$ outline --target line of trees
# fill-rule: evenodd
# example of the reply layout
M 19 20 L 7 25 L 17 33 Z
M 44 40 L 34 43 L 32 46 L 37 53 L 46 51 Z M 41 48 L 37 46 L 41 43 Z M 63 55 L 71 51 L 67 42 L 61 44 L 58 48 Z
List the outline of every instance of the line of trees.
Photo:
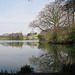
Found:
M 21 33 L 13 33 L 8 36 L 9 40 L 23 40 L 23 34 Z

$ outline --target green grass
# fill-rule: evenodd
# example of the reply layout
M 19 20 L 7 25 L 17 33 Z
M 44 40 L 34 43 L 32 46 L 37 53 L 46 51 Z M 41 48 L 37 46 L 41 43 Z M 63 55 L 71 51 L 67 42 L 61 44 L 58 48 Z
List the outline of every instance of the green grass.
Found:
M 38 35 L 31 35 L 23 38 L 25 39 L 23 40 L 39 40 L 38 37 Z

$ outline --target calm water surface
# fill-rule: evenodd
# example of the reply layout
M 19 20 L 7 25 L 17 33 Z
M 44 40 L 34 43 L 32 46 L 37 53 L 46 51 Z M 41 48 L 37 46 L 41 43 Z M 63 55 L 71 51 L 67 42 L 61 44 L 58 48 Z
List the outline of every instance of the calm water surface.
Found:
M 56 72 L 54 71 L 58 70 L 60 71 L 62 68 L 63 64 L 74 63 L 75 61 L 75 45 L 39 45 L 38 40 L 19 40 L 21 41 L 17 40 L 10 41 L 8 40 L 0 40 L 0 70 L 8 70 L 6 71 L 11 72 L 11 70 L 13 71 L 17 71 L 19 69 L 23 66 L 25 65 L 29 65 L 34 68 L 34 71 L 37 72 Z

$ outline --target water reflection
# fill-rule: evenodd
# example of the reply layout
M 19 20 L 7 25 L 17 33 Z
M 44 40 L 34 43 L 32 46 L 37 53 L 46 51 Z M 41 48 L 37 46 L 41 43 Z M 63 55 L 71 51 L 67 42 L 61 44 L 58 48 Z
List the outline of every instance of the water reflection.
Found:
M 23 42 L 12 42 L 8 43 L 0 43 L 1 45 L 6 46 L 18 47 L 22 47 L 23 46 Z
M 31 48 L 35 48 L 34 47 L 39 45 L 39 43 L 37 42 L 26 42 L 25 45 L 27 45 L 31 47 Z
M 39 56 L 35 57 L 37 56 L 33 56 L 29 59 L 30 63 L 37 67 L 38 71 L 41 72 L 52 72 L 61 71 L 64 64 L 67 64 L 65 65 L 70 64 L 71 64 L 75 63 L 75 46 L 73 45 L 40 45 L 39 44 L 38 49 L 42 49 L 41 50 L 45 52 L 43 54 L 42 52 Z
M 38 50 L 37 45 L 38 47 L 38 42 L 36 41 L 29 41 L 25 40 L 27 41 L 19 41 L 21 42 L 17 41 L 0 41 L 0 71 L 3 70 L 3 71 L 8 70 L 6 71 L 10 72 L 12 71 L 10 70 L 15 71 L 19 68 L 20 68 L 25 65 L 26 65 L 26 64 L 31 66 L 32 68 L 32 66 L 29 62 L 29 58 L 33 56 L 31 55 L 36 55 L 40 53 L 41 52 L 43 51 Z
M 57 45 L 53 44 L 49 45 L 49 44 L 44 45 L 40 45 L 39 43 L 35 41 L 36 42 L 32 41 L 3 41 L 1 42 L 0 40 L 0 69 L 7 70 L 9 72 L 10 72 L 10 68 L 11 69 L 16 71 L 17 69 L 18 68 L 19 68 L 27 64 L 28 65 L 29 65 L 34 68 L 35 72 L 53 72 L 62 71 L 62 68 L 64 64 L 71 64 L 75 63 L 75 46 L 73 45 Z
M 23 47 L 23 45 L 27 45 L 33 48 L 35 47 L 33 46 L 38 46 L 38 42 L 2 42 L 4 43 L 0 43 L 0 45 L 6 46 L 17 47 Z

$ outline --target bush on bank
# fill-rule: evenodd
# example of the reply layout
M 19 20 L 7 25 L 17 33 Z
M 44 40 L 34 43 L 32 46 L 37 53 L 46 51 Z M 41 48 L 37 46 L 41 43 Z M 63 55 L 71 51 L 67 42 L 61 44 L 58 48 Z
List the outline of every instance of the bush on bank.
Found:
M 39 39 L 41 44 L 51 43 L 58 44 L 71 44 L 75 43 L 75 27 L 72 27 L 68 29 L 69 28 L 63 28 L 65 27 L 61 28 L 55 32 L 56 31 L 52 30 L 50 32 L 50 30 L 46 32 L 47 31 L 42 31 L 38 36 Z

